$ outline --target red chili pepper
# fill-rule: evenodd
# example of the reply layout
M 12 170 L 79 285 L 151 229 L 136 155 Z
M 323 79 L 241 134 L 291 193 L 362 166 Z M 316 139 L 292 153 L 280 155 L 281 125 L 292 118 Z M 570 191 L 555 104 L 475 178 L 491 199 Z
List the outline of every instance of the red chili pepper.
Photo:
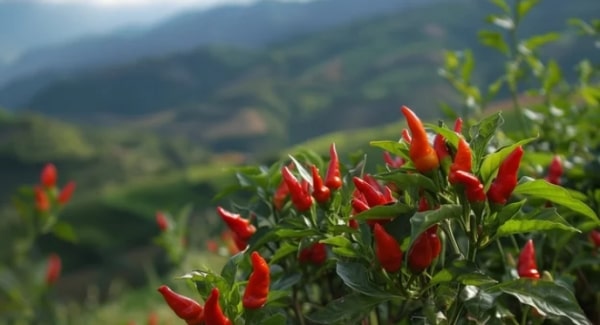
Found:
M 364 196 L 367 204 L 371 207 L 388 203 L 385 197 L 381 192 L 366 181 L 358 177 L 353 177 L 353 181 L 356 187 Z
M 55 186 L 57 181 L 57 170 L 54 164 L 50 163 L 47 163 L 43 168 L 40 175 L 40 181 L 43 186 L 47 188 L 50 188 Z
M 315 165 L 311 165 L 312 176 L 313 180 L 313 190 L 312 194 L 315 199 L 318 203 L 325 203 L 329 200 L 331 193 L 330 189 L 324 185 L 320 175 L 318 169 Z
M 57 198 L 58 203 L 62 205 L 63 205 L 69 202 L 76 187 L 76 183 L 72 181 L 69 181 L 62 189 L 59 194 Z
M 410 134 L 408 129 L 403 129 L 401 133 L 402 137 L 406 143 L 410 144 L 412 142 L 412 138 Z
M 159 325 L 159 318 L 157 313 L 155 312 L 150 312 L 148 315 L 147 325 Z
M 276 190 L 273 196 L 273 204 L 276 210 L 278 210 L 278 211 L 282 209 L 286 199 L 289 194 L 289 188 L 288 188 L 286 183 L 282 180 L 280 184 Z
M 547 181 L 552 184 L 559 185 L 560 185 L 560 181 L 563 173 L 563 168 L 562 163 L 560 158 L 557 154 L 556 156 L 554 156 L 549 166 L 548 170 L 548 174 L 546 178 Z
M 517 184 L 517 175 L 521 159 L 524 153 L 522 146 L 518 146 L 501 164 L 498 171 L 498 175 L 491 185 L 487 193 L 488 200 L 493 203 L 503 205 L 505 205 Z
M 465 194 L 469 202 L 481 202 L 485 201 L 486 197 L 484 190 L 484 186 L 477 177 L 470 173 L 462 170 L 457 170 L 450 173 L 449 178 L 449 182 L 456 185 L 459 184 L 463 185 L 465 190 Z
M 454 171 L 461 170 L 466 172 L 471 173 L 472 165 L 472 155 L 471 150 L 468 143 L 464 138 L 460 138 L 458 145 L 457 151 L 452 164 L 450 167 L 450 174 Z
M 446 161 L 451 159 L 449 150 L 445 139 L 441 134 L 437 134 L 434 139 L 433 146 L 434 149 L 437 155 L 440 162 Z
M 462 130 L 463 120 L 459 117 L 455 120 L 454 129 L 455 132 L 460 134 Z
M 335 143 L 332 143 L 329 150 L 330 154 L 330 159 L 327 171 L 326 173 L 325 184 L 330 190 L 335 190 L 341 188 L 343 184 L 339 164 L 339 160 L 335 145 Z
M 187 323 L 196 325 L 201 323 L 204 319 L 204 311 L 202 307 L 199 303 L 192 299 L 185 296 L 179 294 L 173 291 L 166 285 L 163 285 L 158 288 L 159 292 L 163 297 L 166 302 L 176 315 L 180 318 L 186 320 Z
M 213 288 L 210 295 L 205 303 L 204 310 L 205 321 L 206 325 L 232 325 L 231 321 L 224 315 L 219 302 L 219 297 L 220 293 L 218 288 Z
M 234 241 L 240 250 L 244 250 L 247 245 L 247 242 L 252 236 L 256 231 L 255 226 L 251 224 L 250 220 L 242 218 L 240 214 L 230 212 L 219 206 L 217 208 L 217 212 L 232 231 Z
M 34 189 L 34 197 L 35 201 L 36 209 L 41 212 L 47 212 L 50 208 L 50 201 L 45 190 L 40 186 L 35 186 Z
M 59 279 L 61 272 L 62 266 L 61 257 L 54 253 L 52 253 L 49 257 L 47 265 L 46 274 L 46 284 L 48 285 L 52 285 Z
M 399 244 L 394 237 L 387 233 L 381 225 L 377 223 L 374 227 L 375 253 L 382 267 L 388 272 L 393 273 L 401 269 L 403 253 Z
M 389 167 L 392 168 L 397 169 L 403 166 L 405 162 L 404 161 L 402 157 L 392 157 L 392 156 L 389 152 L 385 151 L 383 153 L 384 160 Z
M 165 231 L 169 228 L 169 222 L 167 219 L 167 218 L 162 212 L 158 211 L 157 211 L 155 216 L 157 225 L 158 225 L 159 230 L 164 232 Z
M 600 231 L 594 229 L 589 233 L 589 237 L 590 241 L 594 244 L 595 248 L 600 248 Z
M 427 230 L 418 236 L 410 248 L 408 255 L 408 268 L 414 273 L 420 273 L 430 266 L 433 261 L 437 258 L 441 251 L 441 243 L 437 234 L 437 224 L 435 224 L 427 229 Z
M 251 255 L 251 259 L 253 270 L 249 278 L 242 300 L 244 308 L 251 309 L 255 309 L 262 308 L 266 303 L 268 296 L 270 284 L 270 270 L 269 266 L 262 256 L 255 250 Z
M 310 246 L 305 248 L 300 251 L 298 258 L 299 262 L 304 263 L 311 263 L 316 265 L 320 265 L 324 263 L 327 258 L 327 254 L 326 245 L 322 243 L 316 242 Z
M 428 137 L 422 123 L 415 113 L 404 105 L 401 109 L 406 119 L 412 134 L 412 139 L 409 150 L 409 154 L 413 163 L 418 171 L 422 173 L 426 173 L 438 168 L 440 164 L 438 157 L 435 151 L 429 143 Z
M 292 202 L 296 208 L 299 212 L 303 212 L 307 210 L 311 207 L 313 203 L 313 199 L 309 192 L 307 188 L 307 183 L 304 185 L 300 183 L 287 167 L 283 167 L 282 171 L 282 175 L 285 182 L 290 192 Z
M 521 251 L 518 261 L 517 266 L 518 275 L 522 278 L 526 278 L 539 279 L 540 275 L 538 271 L 536 262 L 535 257 L 535 251 L 533 241 L 529 239 Z

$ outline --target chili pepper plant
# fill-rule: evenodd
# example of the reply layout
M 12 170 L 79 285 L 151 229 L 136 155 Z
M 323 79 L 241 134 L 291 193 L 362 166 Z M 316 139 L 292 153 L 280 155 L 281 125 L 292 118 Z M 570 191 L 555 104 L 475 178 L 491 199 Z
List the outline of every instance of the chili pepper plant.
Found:
M 189 324 L 375 324 L 558 323 L 591 324 L 575 295 L 572 270 L 568 264 L 550 260 L 540 254 L 548 244 L 564 235 L 580 233 L 600 224 L 595 212 L 581 200 L 583 195 L 528 173 L 524 162 L 529 153 L 523 147 L 537 138 L 529 138 L 513 141 L 496 135 L 504 120 L 501 113 L 495 113 L 463 129 L 461 119 L 451 128 L 443 123 L 425 124 L 409 107 L 401 107 L 408 128 L 398 140 L 371 141 L 371 145 L 381 149 L 381 155 L 348 162 L 338 156 L 335 144 L 331 144 L 329 155 L 325 156 L 306 150 L 268 166 L 248 166 L 236 171 L 236 183 L 223 192 L 223 197 L 240 190 L 249 198 L 245 203 L 235 202 L 230 210 L 221 206 L 216 209 L 233 232 L 241 252 L 231 257 L 220 273 L 201 268 L 181 276 L 193 285 L 202 298 L 193 303 L 194 315 L 186 316 L 188 296 L 195 297 L 192 292 L 178 293 L 184 297 L 163 296 L 170 307 Z M 376 169 L 368 170 L 367 159 L 378 162 Z M 591 254 L 594 247 L 583 247 Z

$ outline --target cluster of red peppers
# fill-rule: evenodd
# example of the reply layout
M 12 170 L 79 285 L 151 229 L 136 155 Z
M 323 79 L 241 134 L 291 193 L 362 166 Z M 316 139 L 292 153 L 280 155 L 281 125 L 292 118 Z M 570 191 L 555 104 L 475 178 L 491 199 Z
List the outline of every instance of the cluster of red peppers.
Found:
M 298 261 L 301 263 L 310 263 L 316 265 L 320 265 L 324 263 L 327 259 L 327 250 L 326 245 L 322 243 L 317 242 L 301 250 L 298 256 Z
M 67 182 L 57 194 L 57 186 L 58 174 L 57 169 L 54 164 L 48 163 L 43 168 L 40 175 L 40 184 L 33 187 L 34 194 L 34 198 L 36 210 L 42 213 L 48 212 L 51 208 L 54 201 L 60 206 L 65 205 L 71 198 L 76 186 L 75 182 L 71 181 Z
M 206 298 L 204 306 L 192 299 L 177 293 L 172 290 L 166 285 L 162 285 L 157 289 L 169 306 L 178 317 L 186 321 L 187 325 L 232 325 L 231 321 L 223 311 L 221 307 L 219 298 L 220 292 L 217 287 L 212 288 L 210 295 Z M 242 297 L 242 304 L 245 309 L 253 310 L 262 308 L 267 303 L 270 286 L 270 267 L 264 258 L 255 250 L 250 256 L 252 267 L 252 271 L 250 275 Z

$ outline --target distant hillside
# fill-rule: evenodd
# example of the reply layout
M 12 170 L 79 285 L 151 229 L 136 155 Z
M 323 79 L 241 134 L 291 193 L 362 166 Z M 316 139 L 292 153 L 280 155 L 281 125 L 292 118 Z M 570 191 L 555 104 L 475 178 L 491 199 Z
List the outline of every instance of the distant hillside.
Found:
M 203 11 L 194 11 L 178 15 L 153 28 L 129 34 L 119 33 L 87 38 L 60 46 L 42 48 L 25 53 L 18 61 L 0 70 L 0 87 L 11 81 L 17 82 L 18 77 L 33 77 L 38 80 L 36 86 L 20 92 L 5 91 L 0 94 L 0 104 L 9 107 L 18 107 L 25 103 L 27 98 L 50 81 L 73 72 L 133 61 L 152 56 L 160 56 L 193 49 L 201 45 L 227 45 L 239 47 L 255 47 L 271 42 L 310 32 L 318 31 L 355 20 L 387 12 L 394 12 L 406 7 L 445 0 L 370 0 L 367 6 L 363 0 L 320 0 L 309 2 L 282 2 L 271 0 L 265 0 L 254 5 L 242 6 L 225 6 Z
M 491 80 L 502 68 L 499 55 L 481 47 L 476 40 L 476 31 L 484 25 L 483 21 L 472 17 L 484 17 L 492 10 L 489 3 L 476 0 L 457 1 L 428 7 L 412 8 L 273 45 L 264 50 L 237 50 L 225 48 L 210 48 L 116 67 L 69 78 L 44 88 L 27 104 L 28 108 L 54 116 L 86 123 L 118 125 L 125 123 L 130 128 L 152 129 L 167 134 L 178 134 L 207 144 L 214 150 L 240 150 L 248 152 L 275 150 L 333 130 L 379 125 L 397 119 L 397 109 L 402 103 L 411 106 L 426 118 L 439 115 L 437 108 L 440 101 L 456 102 L 455 94 L 436 73 L 442 62 L 442 49 L 473 48 L 478 59 L 475 80 Z M 532 12 L 523 31 L 529 34 L 566 29 L 565 20 L 574 16 L 587 18 L 600 10 L 600 2 L 589 0 L 558 10 L 559 0 L 546 0 Z M 570 64 L 581 57 L 583 49 L 570 39 L 566 39 L 552 49 L 552 56 Z

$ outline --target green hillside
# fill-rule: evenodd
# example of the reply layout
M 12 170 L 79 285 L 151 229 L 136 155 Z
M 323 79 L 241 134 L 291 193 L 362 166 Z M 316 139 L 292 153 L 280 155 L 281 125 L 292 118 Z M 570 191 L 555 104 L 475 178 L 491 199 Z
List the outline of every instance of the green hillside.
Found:
M 273 45 L 264 50 L 249 51 L 226 48 L 204 48 L 189 53 L 164 57 L 77 76 L 52 85 L 33 98 L 27 107 L 48 114 L 85 123 L 103 123 L 154 130 L 166 134 L 177 134 L 206 143 L 214 150 L 242 150 L 250 153 L 259 150 L 274 150 L 335 130 L 380 125 L 395 118 L 399 104 L 408 104 L 425 117 L 439 116 L 438 104 L 442 101 L 458 104 L 455 95 L 438 75 L 437 70 L 443 63 L 443 49 L 473 48 L 476 56 L 487 58 L 478 62 L 476 80 L 491 80 L 502 68 L 499 56 L 476 43 L 476 31 L 485 23 L 469 17 L 484 17 L 490 10 L 490 4 L 484 1 L 463 0 L 388 15 Z M 546 0 L 534 9 L 523 30 L 527 34 L 567 29 L 565 20 L 573 16 L 588 18 L 600 9 L 600 3 L 590 0 L 578 1 L 576 5 L 564 6 L 558 0 Z M 573 62 L 592 49 L 583 48 L 567 37 L 550 49 L 551 55 L 565 62 Z

